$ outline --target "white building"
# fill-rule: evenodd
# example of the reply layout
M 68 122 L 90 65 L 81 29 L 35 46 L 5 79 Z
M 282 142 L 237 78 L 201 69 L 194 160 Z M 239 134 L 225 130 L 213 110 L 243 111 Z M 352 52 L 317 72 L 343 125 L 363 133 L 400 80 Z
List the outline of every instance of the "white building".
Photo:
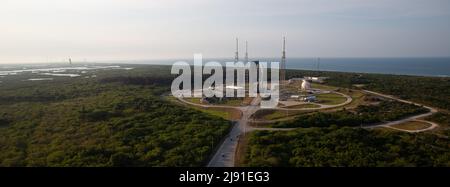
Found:
M 309 81 L 305 80 L 302 81 L 301 89 L 304 91 L 310 90 L 311 89 L 311 85 Z
M 303 98 L 303 101 L 308 102 L 315 102 L 316 100 L 316 96 L 312 95 L 310 95 L 308 96 Z
M 303 79 L 310 80 L 312 82 L 318 83 L 322 83 L 329 77 L 306 77 Z

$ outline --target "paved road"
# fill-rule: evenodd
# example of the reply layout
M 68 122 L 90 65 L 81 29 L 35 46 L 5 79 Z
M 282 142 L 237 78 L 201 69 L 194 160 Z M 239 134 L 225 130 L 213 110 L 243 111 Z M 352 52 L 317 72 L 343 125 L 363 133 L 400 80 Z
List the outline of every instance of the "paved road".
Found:
M 423 118 L 431 115 L 437 112 L 438 110 L 432 107 L 422 105 L 418 103 L 397 98 L 393 96 L 380 93 L 367 90 L 363 90 L 364 92 L 375 95 L 391 99 L 410 104 L 418 105 L 423 107 L 429 109 L 429 113 L 421 114 L 398 120 L 384 123 L 365 127 L 363 128 L 370 128 L 385 127 L 398 130 L 401 131 L 413 133 L 426 131 L 431 130 L 438 127 L 439 125 L 435 123 L 428 121 L 423 120 L 419 120 L 419 118 Z M 417 130 L 408 130 L 391 127 L 394 125 L 401 124 L 410 121 L 418 121 L 431 124 L 429 128 Z
M 239 138 L 239 137 L 244 134 L 249 130 L 253 130 L 248 127 L 248 121 L 252 114 L 259 110 L 259 104 L 261 100 L 259 97 L 253 99 L 250 105 L 245 107 L 236 107 L 243 113 L 240 119 L 230 132 L 228 136 L 224 141 L 216 152 L 213 157 L 210 161 L 207 166 L 210 167 L 233 167 L 235 160 L 235 155 Z
M 401 99 L 398 98 L 393 96 L 380 93 L 372 91 L 367 90 L 363 90 L 364 92 L 376 95 L 387 98 L 395 100 L 406 103 L 411 104 L 422 106 L 430 110 L 430 112 L 425 114 L 424 115 L 428 116 L 434 114 L 432 113 L 436 113 L 438 110 L 432 107 L 427 106 L 417 103 L 414 102 Z
M 252 101 L 249 106 L 244 106 L 238 107 L 228 106 L 206 105 L 194 103 L 185 100 L 181 98 L 177 99 L 182 102 L 187 104 L 205 108 L 220 108 L 235 109 L 240 110 L 242 114 L 240 120 L 235 124 L 230 132 L 211 159 L 207 166 L 210 167 L 233 167 L 235 159 L 235 154 L 240 135 L 241 136 L 247 132 L 257 130 L 284 131 L 292 130 L 295 128 L 266 128 L 252 127 L 247 124 L 251 116 L 256 112 L 261 109 L 259 106 L 261 100 L 260 96 L 252 99 Z M 346 105 L 352 101 L 351 97 L 341 93 L 336 92 L 334 93 L 340 94 L 347 98 L 346 102 L 336 105 L 322 105 L 318 108 L 308 109 L 303 108 L 301 109 L 296 109 L 282 108 L 278 107 L 274 109 L 289 111 L 302 110 L 318 110 L 328 108 L 332 108 Z
M 220 146 L 208 164 L 207 167 L 234 167 L 235 155 L 240 135 L 241 136 L 247 132 L 257 130 L 284 131 L 293 130 L 297 128 L 268 128 L 252 127 L 248 125 L 249 118 L 257 111 L 260 110 L 259 104 L 262 98 L 258 97 L 253 99 L 249 106 L 236 107 L 228 106 L 206 105 L 198 104 L 189 102 L 183 99 L 179 98 L 180 101 L 191 105 L 208 108 L 229 108 L 240 110 L 242 113 L 240 120 L 234 125 L 231 131 Z M 386 127 L 407 132 L 421 132 L 431 130 L 439 126 L 435 123 L 421 120 L 423 122 L 432 124 L 429 128 L 418 130 L 411 130 L 397 129 L 391 125 L 399 124 L 414 120 L 418 121 L 418 119 L 431 115 L 438 111 L 434 108 L 421 105 L 422 106 L 429 109 L 430 112 L 395 121 L 385 123 L 371 126 L 363 127 L 366 128 Z M 283 108 L 277 107 L 276 110 L 286 110 L 290 111 L 299 110 L 316 110 L 339 107 L 349 104 L 353 99 L 349 96 L 335 91 L 334 93 L 340 94 L 347 98 L 346 102 L 336 105 L 323 105 L 319 108 L 307 109 L 303 108 L 297 109 Z M 388 95 L 366 90 L 364 90 L 365 92 L 406 103 L 420 105 L 420 104 L 404 100 Z
M 257 130 L 283 131 L 293 130 L 296 128 L 266 128 L 252 127 L 247 124 L 251 116 L 256 112 L 261 109 L 259 106 L 261 99 L 260 97 L 255 97 L 252 101 L 250 105 L 245 107 L 227 107 L 230 108 L 238 109 L 243 113 L 240 119 L 230 132 L 229 135 L 221 145 L 214 155 L 210 161 L 207 166 L 210 167 L 234 167 L 235 155 L 239 138 L 247 132 Z M 311 110 L 314 110 L 343 106 L 351 102 L 353 100 L 349 95 L 341 94 L 347 98 L 346 102 L 337 105 L 321 106 L 321 108 L 315 108 Z M 306 110 L 304 109 L 293 109 L 277 108 L 275 109 L 292 110 Z M 188 104 L 193 104 L 182 99 L 179 99 Z M 195 105 L 205 107 L 205 106 L 198 104 L 194 104 Z M 222 108 L 225 106 L 219 106 Z

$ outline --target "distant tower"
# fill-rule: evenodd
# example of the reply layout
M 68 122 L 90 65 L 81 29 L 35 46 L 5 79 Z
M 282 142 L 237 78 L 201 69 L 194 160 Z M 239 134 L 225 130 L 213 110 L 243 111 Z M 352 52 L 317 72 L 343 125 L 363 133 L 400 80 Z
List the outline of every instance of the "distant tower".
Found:
M 307 91 L 311 89 L 311 85 L 309 81 L 305 79 L 302 81 L 301 88 L 302 91 Z
M 239 61 L 238 48 L 239 50 L 238 45 L 238 38 L 236 38 L 236 47 L 235 58 L 235 62 L 238 62 Z
M 72 62 L 72 61 L 70 57 L 69 59 L 69 63 L 71 66 Z
M 245 48 L 245 62 L 243 63 L 248 63 L 249 62 L 248 57 L 248 41 L 246 41 L 245 45 L 246 43 Z
M 320 56 L 317 60 L 317 70 L 319 73 L 320 69 L 320 59 L 321 61 Z
M 285 82 L 286 78 L 286 57 L 285 46 L 286 40 L 284 36 L 283 38 L 283 42 L 282 53 L 281 64 L 280 79 L 280 83 L 281 83 Z
M 249 62 L 248 55 L 248 41 L 246 41 L 245 44 L 245 59 L 244 64 L 247 64 Z M 245 75 L 245 80 L 250 84 L 249 74 L 249 70 L 247 70 L 245 74 L 246 76 Z

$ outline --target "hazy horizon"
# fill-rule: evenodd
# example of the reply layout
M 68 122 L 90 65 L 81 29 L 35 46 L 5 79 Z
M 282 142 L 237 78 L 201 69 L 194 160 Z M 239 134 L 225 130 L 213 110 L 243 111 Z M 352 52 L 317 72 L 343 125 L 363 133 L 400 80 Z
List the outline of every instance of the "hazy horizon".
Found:
M 71 58 L 73 65 L 80 64 L 101 63 L 120 64 L 147 64 L 160 63 L 166 65 L 169 60 L 172 64 L 177 61 L 182 61 L 193 62 L 193 57 L 188 57 L 184 58 L 178 57 L 180 58 L 176 58 L 142 59 L 123 59 L 105 60 L 101 60 L 77 59 Z M 397 57 L 287 57 L 287 60 L 292 59 L 290 60 L 297 59 L 310 60 L 316 62 L 318 58 L 322 59 L 321 61 L 329 59 L 335 60 L 338 59 L 449 59 L 450 61 L 450 56 L 436 56 L 424 57 L 420 56 L 414 57 L 415 56 L 407 57 L 402 57 L 401 56 Z M 40 64 L 68 64 L 69 57 L 65 59 L 58 60 L 52 61 L 47 61 L 13 62 L 0 62 L 1 65 L 17 65 Z M 231 62 L 234 62 L 234 57 L 219 57 L 203 58 L 203 64 L 210 60 L 223 60 L 221 62 L 226 62 L 224 60 Z M 275 61 L 282 57 L 249 57 L 249 60 L 273 60 Z M 243 57 L 240 57 L 240 60 L 243 60 Z M 274 61 L 267 61 L 272 62 Z
M 287 56 L 291 58 L 405 58 L 450 57 L 450 0 L 342 0 L 338 1 L 316 0 L 267 0 L 257 1 L 219 0 L 215 1 L 205 0 L 184 1 L 180 0 L 129 1 L 111 0 L 81 0 L 77 1 L 59 0 L 38 0 L 34 1 L 18 0 L 5 0 L 0 7 L 0 19 L 2 23 L 0 38 L 0 64 L 62 62 L 70 58 L 74 61 L 125 61 L 191 59 L 194 53 L 202 53 L 205 58 L 233 58 L 235 45 L 235 36 L 240 38 L 240 57 L 244 54 L 244 41 L 249 41 L 249 56 L 260 58 L 278 58 L 281 54 L 281 44 L 282 36 L 287 36 Z

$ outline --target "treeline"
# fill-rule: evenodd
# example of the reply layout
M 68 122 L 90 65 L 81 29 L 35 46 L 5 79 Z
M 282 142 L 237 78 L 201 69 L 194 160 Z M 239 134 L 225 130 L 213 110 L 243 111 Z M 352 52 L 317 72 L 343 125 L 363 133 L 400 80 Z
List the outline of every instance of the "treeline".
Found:
M 116 77 L 107 77 L 100 80 L 101 83 L 110 83 L 117 82 L 130 85 L 145 85 L 164 86 L 170 86 L 172 81 L 173 81 L 173 78 L 169 76 L 160 76 L 144 77 L 122 76 L 118 76 Z
M 352 111 L 348 110 L 342 110 L 335 112 L 328 113 L 318 112 L 312 114 L 308 114 L 300 116 L 291 121 L 282 122 L 272 125 L 275 127 L 285 128 L 300 127 L 328 127 L 332 125 L 343 126 L 362 126 L 377 123 L 396 120 L 417 114 L 429 112 L 429 110 L 425 108 L 413 104 L 409 104 L 395 101 L 382 101 L 377 105 L 371 105 L 369 106 L 361 105 Z
M 70 80 L 65 81 L 60 80 L 52 82 L 31 82 L 35 84 L 31 84 L 30 82 L 21 81 L 20 84 L 16 84 L 15 82 L 9 83 L 0 89 L 0 104 L 11 104 L 23 102 L 43 102 L 41 103 L 62 101 L 68 99 L 72 99 L 80 97 L 85 97 L 100 94 L 103 90 L 103 86 L 94 86 L 94 81 L 79 79 L 77 80 L 72 80 L 69 85 L 67 82 Z M 22 76 L 17 75 L 17 79 L 24 79 L 20 77 Z
M 318 128 L 304 129 L 286 132 L 274 131 L 258 131 L 251 134 L 249 138 L 249 144 L 244 158 L 245 166 L 255 166 L 259 167 L 263 166 L 296 167 L 407 167 L 417 166 L 421 167 L 440 166 L 450 167 L 450 148 L 448 143 L 448 139 L 443 139 L 431 134 L 412 134 L 396 132 L 368 130 L 348 127 L 340 128 L 334 126 L 329 128 Z

